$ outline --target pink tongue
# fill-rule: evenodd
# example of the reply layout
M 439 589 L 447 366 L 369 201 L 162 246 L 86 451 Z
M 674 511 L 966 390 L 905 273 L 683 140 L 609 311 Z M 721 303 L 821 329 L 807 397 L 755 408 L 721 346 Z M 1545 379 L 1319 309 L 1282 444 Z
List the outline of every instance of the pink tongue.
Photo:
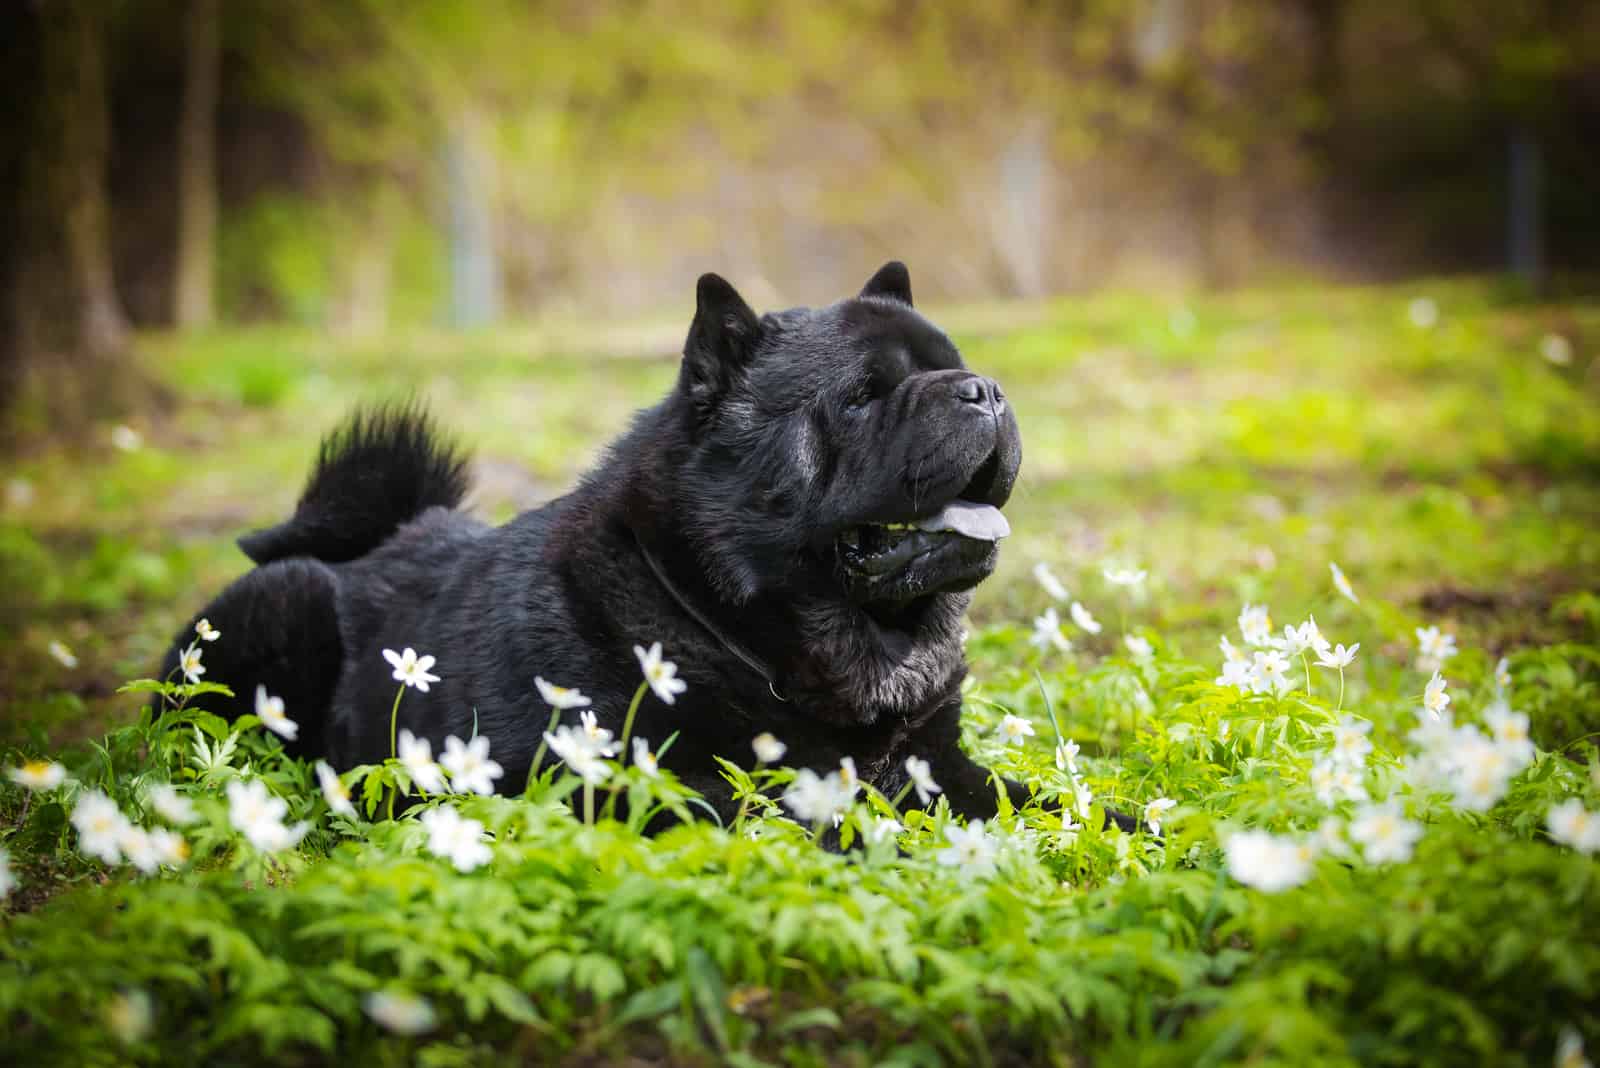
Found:
M 916 522 L 918 529 L 931 532 L 951 531 L 972 539 L 986 541 L 997 541 L 1011 534 L 1009 523 L 997 507 L 963 500 L 950 502 L 938 515 Z

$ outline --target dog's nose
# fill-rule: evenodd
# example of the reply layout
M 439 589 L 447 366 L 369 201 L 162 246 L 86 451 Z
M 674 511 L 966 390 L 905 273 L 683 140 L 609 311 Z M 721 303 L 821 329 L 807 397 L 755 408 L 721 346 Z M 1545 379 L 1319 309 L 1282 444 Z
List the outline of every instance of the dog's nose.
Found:
M 1005 395 L 996 381 L 976 375 L 972 375 L 959 381 L 954 388 L 958 398 L 964 402 L 990 408 L 999 411 L 1004 405 Z

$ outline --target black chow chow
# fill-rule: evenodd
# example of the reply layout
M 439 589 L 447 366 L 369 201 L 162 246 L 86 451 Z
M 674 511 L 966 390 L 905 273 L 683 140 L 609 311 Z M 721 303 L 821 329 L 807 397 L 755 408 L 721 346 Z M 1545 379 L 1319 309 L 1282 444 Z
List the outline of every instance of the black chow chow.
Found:
M 485 734 L 505 772 L 499 788 L 520 792 L 550 716 L 534 678 L 584 690 L 601 725 L 617 733 L 642 673 L 633 649 L 660 641 L 688 686 L 671 705 L 647 694 L 632 731 L 655 742 L 679 735 L 663 762 L 728 816 L 733 806 L 712 756 L 750 765 L 752 736 L 769 731 L 789 745 L 785 763 L 826 772 L 852 756 L 862 778 L 892 796 L 907 782 L 906 758 L 924 757 L 956 812 L 978 818 L 996 813 L 996 784 L 960 750 L 961 619 L 973 588 L 993 571 L 1021 453 L 1018 425 L 998 383 L 966 369 L 952 341 L 914 310 L 905 266 L 890 262 L 852 300 L 758 316 L 720 276 L 702 276 L 676 388 L 635 423 L 573 492 L 495 529 L 455 510 L 466 490 L 466 459 L 413 408 L 360 414 L 327 440 L 292 520 L 240 540 L 257 565 L 203 611 L 224 639 L 204 648 L 209 676 L 234 688 L 233 716 L 249 710 L 257 684 L 282 697 L 301 730 L 290 751 L 326 757 L 339 769 L 388 757 L 395 682 L 382 650 L 410 648 L 437 658 L 432 689 L 405 693 L 398 723 L 439 748 L 446 735 Z M 1017 804 L 1026 789 L 1003 783 Z

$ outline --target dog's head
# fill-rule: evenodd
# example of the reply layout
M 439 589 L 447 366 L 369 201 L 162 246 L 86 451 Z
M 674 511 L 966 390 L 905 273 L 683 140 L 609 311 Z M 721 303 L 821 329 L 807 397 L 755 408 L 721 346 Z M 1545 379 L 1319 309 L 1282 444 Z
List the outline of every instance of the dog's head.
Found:
M 906 650 L 934 632 L 949 638 L 970 590 L 995 569 L 999 542 L 1010 530 L 1000 510 L 1011 494 L 1022 456 L 1017 422 L 1000 384 L 968 369 L 950 338 L 913 309 L 909 276 L 902 263 L 888 263 L 854 297 L 821 309 L 798 308 L 759 317 L 726 280 L 712 274 L 701 277 L 677 389 L 689 444 L 674 473 L 683 532 L 696 547 L 709 581 L 733 603 L 773 594 L 831 616 L 860 615 Z

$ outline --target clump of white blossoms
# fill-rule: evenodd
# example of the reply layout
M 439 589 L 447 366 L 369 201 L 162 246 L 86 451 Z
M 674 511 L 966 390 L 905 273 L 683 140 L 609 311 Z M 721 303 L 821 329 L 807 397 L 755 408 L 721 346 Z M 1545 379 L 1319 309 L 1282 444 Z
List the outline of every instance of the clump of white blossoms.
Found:
M 1425 687 L 1423 699 L 1423 707 L 1435 720 L 1439 720 L 1450 704 L 1451 698 L 1446 692 L 1447 682 L 1436 669 Z
M 281 697 L 271 696 L 263 685 L 257 685 L 255 693 L 255 713 L 263 725 L 275 733 L 289 740 L 296 739 L 298 732 L 298 723 L 286 715 L 285 703 Z
M 1070 614 L 1075 624 L 1089 634 L 1099 634 L 1104 628 L 1080 602 L 1075 601 L 1070 604 Z
M 1547 823 L 1552 839 L 1585 854 L 1600 852 L 1600 813 L 1589 811 L 1577 798 L 1571 798 L 1551 808 L 1547 816 Z
M 1142 661 L 1150 659 L 1153 655 L 1154 650 L 1150 641 L 1141 636 L 1133 635 L 1124 635 L 1124 643 L 1130 654 L 1136 660 Z
M 221 632 L 214 627 L 207 618 L 202 617 L 195 625 L 195 632 L 200 639 L 207 642 L 213 642 L 221 638 Z
M 774 764 L 781 760 L 786 751 L 786 745 L 769 732 L 763 732 L 752 739 L 752 747 L 758 761 L 763 764 Z
M 265 783 L 258 779 L 243 781 L 235 779 L 227 784 L 230 824 L 261 852 L 272 853 L 295 847 L 310 827 L 304 820 L 288 827 L 282 822 L 287 813 L 287 803 L 270 792 Z
M 646 681 L 659 700 L 669 705 L 674 704 L 676 696 L 687 690 L 687 683 L 676 676 L 678 665 L 663 658 L 663 651 L 661 642 L 654 642 L 648 650 L 636 644 L 633 648 Z
M 1053 646 L 1059 652 L 1066 653 L 1072 651 L 1072 643 L 1065 635 L 1060 617 L 1054 607 L 1050 607 L 1033 621 L 1033 632 L 1029 639 L 1030 643 L 1039 649 L 1046 649 Z
M 147 796 L 149 804 L 162 819 L 175 825 L 185 825 L 192 822 L 196 817 L 192 802 L 169 783 L 163 783 L 151 787 Z
M 548 682 L 541 677 L 536 676 L 534 681 L 542 700 L 553 709 L 564 711 L 572 709 L 589 707 L 591 700 L 578 689 L 560 686 Z
M 1447 661 L 1457 655 L 1456 639 L 1454 635 L 1442 632 L 1438 626 L 1416 628 L 1415 633 L 1418 643 L 1418 653 L 1415 667 L 1420 671 L 1438 673 Z
M 590 785 L 596 785 L 608 779 L 612 770 L 606 759 L 617 754 L 611 731 L 599 727 L 595 716 L 588 712 L 581 712 L 579 725 L 560 725 L 554 733 L 546 732 L 544 738 L 548 746 L 567 766 L 571 772 Z
M 415 737 L 409 729 L 400 729 L 398 741 L 398 759 L 414 785 L 424 793 L 441 793 L 445 791 L 444 770 L 434 761 L 430 743 L 427 739 Z
M 352 819 L 356 817 L 356 811 L 350 799 L 348 788 L 344 786 L 337 772 L 325 761 L 320 760 L 314 765 L 320 788 L 326 802 L 333 813 Z
M 814 824 L 834 820 L 842 816 L 854 800 L 857 784 L 845 781 L 843 769 L 820 776 L 807 767 L 796 773 L 795 779 L 783 795 L 783 801 L 800 820 Z
M 909 756 L 905 763 L 905 768 L 920 801 L 925 806 L 929 804 L 933 795 L 942 792 L 942 788 L 932 779 L 930 762 L 915 756 Z
M 1243 607 L 1237 621 L 1243 639 L 1246 645 L 1256 647 L 1264 647 L 1270 644 L 1273 636 L 1271 619 L 1267 606 L 1246 603 Z
M 950 845 L 936 855 L 937 862 L 943 866 L 959 868 L 974 875 L 986 874 L 993 870 L 999 851 L 999 840 L 985 828 L 984 820 L 972 820 L 965 828 L 954 823 L 946 824 L 945 833 Z
M 419 820 L 428 833 L 427 849 L 433 854 L 448 859 L 459 872 L 469 872 L 492 860 L 492 851 L 485 841 L 486 837 L 483 825 L 478 821 L 463 817 L 454 807 L 444 805 L 424 811 Z
M 431 655 L 419 656 L 413 648 L 407 646 L 402 652 L 398 653 L 391 649 L 382 649 L 382 655 L 394 669 L 392 678 L 407 687 L 412 687 L 423 693 L 429 692 L 430 684 L 440 681 L 439 677 L 429 672 L 436 662 L 436 658 Z
M 1365 801 L 1367 796 L 1363 783 L 1363 764 L 1343 762 L 1331 757 L 1319 761 L 1311 768 L 1310 783 L 1319 801 L 1327 806 L 1342 801 Z
M 439 763 L 450 775 L 452 785 L 457 792 L 470 792 L 487 796 L 494 792 L 494 780 L 503 776 L 503 768 L 499 763 L 489 758 L 490 742 L 486 735 L 480 734 L 465 743 L 453 735 L 446 738 L 444 752 L 439 758 Z
M 14 782 L 32 791 L 40 792 L 52 790 L 61 785 L 67 778 L 65 766 L 55 762 L 39 760 L 32 760 L 7 770 L 7 776 Z
M 1023 718 L 1007 713 L 995 731 L 1006 745 L 1015 745 L 1023 743 L 1026 738 L 1034 736 L 1035 730 L 1031 722 Z
M 1229 873 L 1236 881 L 1264 892 L 1275 893 L 1300 885 L 1308 879 L 1313 869 L 1315 850 L 1308 844 L 1260 830 L 1233 833 L 1223 842 Z
M 1349 837 L 1363 847 L 1363 855 L 1368 864 L 1404 863 L 1411 857 L 1415 844 L 1422 834 L 1422 825 L 1405 818 L 1400 808 L 1392 804 L 1368 805 L 1358 811 L 1348 828 Z

